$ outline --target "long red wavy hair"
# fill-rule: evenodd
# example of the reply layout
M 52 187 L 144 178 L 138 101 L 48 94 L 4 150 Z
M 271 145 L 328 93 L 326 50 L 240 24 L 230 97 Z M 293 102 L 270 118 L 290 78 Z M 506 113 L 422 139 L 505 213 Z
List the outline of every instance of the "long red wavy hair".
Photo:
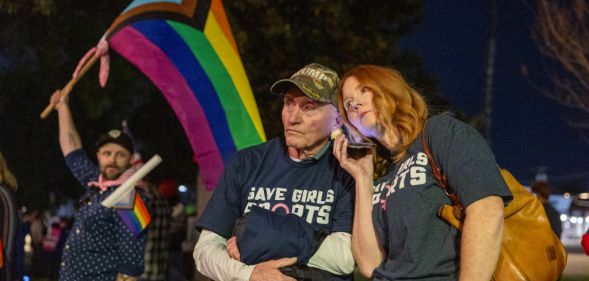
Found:
M 376 109 L 377 113 L 377 121 L 383 129 L 385 134 L 391 134 L 396 131 L 399 142 L 397 143 L 393 158 L 395 162 L 400 161 L 404 156 L 410 144 L 417 138 L 421 131 L 428 116 L 428 107 L 422 95 L 408 84 L 399 71 L 389 68 L 373 65 L 360 65 L 351 69 L 345 73 L 341 80 L 337 95 L 339 112 L 346 124 L 357 132 L 356 128 L 352 126 L 347 117 L 346 112 L 343 107 L 342 86 L 346 79 L 353 76 L 358 80 L 361 85 L 370 89 L 373 93 L 373 105 Z

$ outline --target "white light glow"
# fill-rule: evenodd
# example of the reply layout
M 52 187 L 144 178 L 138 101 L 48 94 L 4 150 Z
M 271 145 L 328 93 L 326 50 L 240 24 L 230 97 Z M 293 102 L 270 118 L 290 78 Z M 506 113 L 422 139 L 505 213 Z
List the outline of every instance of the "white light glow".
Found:
M 184 193 L 185 191 L 186 193 L 188 189 L 187 188 L 185 185 L 181 185 L 178 187 L 178 191 Z
M 33 249 L 32 248 L 32 240 L 30 234 L 27 234 L 25 237 L 24 251 L 27 253 L 31 253 Z

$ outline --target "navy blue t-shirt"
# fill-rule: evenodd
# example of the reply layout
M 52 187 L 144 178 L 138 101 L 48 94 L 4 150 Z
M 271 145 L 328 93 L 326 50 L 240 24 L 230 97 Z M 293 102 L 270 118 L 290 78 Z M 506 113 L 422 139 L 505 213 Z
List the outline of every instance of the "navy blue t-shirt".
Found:
M 374 183 L 376 193 L 380 193 L 380 199 L 375 202 L 373 216 L 374 226 L 382 246 L 386 253 L 385 260 L 374 270 L 374 280 L 456 280 L 459 263 L 460 232 L 437 216 L 437 212 L 442 205 L 451 203 L 440 187 L 434 175 L 419 136 L 409 147 L 404 158 L 393 166 L 386 175 Z M 457 195 L 465 208 L 474 202 L 488 196 L 500 196 L 506 204 L 511 200 L 512 196 L 501 175 L 492 152 L 480 134 L 473 128 L 449 115 L 445 114 L 430 118 L 427 125 L 426 140 L 434 158 L 448 180 L 449 186 Z
M 354 182 L 350 176 L 342 170 L 333 155 L 328 151 L 318 159 L 296 162 L 287 155 L 283 138 L 275 138 L 265 143 L 241 151 L 232 159 L 227 164 L 214 192 L 196 226 L 200 230 L 204 228 L 214 232 L 226 238 L 230 237 L 237 218 L 249 212 L 254 205 L 279 213 L 294 214 L 304 219 L 315 227 L 328 233 L 337 232 L 351 232 L 352 227 Z
M 277 213 L 297 215 L 316 228 L 328 234 L 335 232 L 344 232 L 351 233 L 352 227 L 354 191 L 354 182 L 350 175 L 341 169 L 330 149 L 316 159 L 306 159 L 300 162 L 292 160 L 287 154 L 287 149 L 283 138 L 275 138 L 265 143 L 241 151 L 231 160 L 227 164 L 214 192 L 196 226 L 198 230 L 207 229 L 229 239 L 231 235 L 237 218 L 251 211 L 254 205 Z M 267 249 L 272 249 L 282 245 L 272 237 L 259 242 Z M 353 280 L 353 275 L 336 277 L 334 280 Z M 305 242 L 301 241 L 301 245 L 290 245 L 301 250 Z

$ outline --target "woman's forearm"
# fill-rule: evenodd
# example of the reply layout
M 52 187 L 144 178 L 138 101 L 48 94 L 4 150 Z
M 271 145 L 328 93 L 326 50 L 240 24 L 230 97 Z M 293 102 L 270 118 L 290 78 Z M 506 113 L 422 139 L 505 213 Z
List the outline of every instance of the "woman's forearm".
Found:
M 372 209 L 373 187 L 371 178 L 356 182 L 356 188 L 355 211 L 352 236 L 352 251 L 361 273 L 365 276 L 371 278 L 374 270 L 382 261 L 384 257 L 383 252 L 379 245 L 372 218 Z
M 461 239 L 460 268 L 460 281 L 479 280 L 490 280 L 497 265 L 498 260 L 501 247 L 503 230 L 503 200 L 497 196 L 489 196 L 473 203 L 465 210 L 465 220 Z

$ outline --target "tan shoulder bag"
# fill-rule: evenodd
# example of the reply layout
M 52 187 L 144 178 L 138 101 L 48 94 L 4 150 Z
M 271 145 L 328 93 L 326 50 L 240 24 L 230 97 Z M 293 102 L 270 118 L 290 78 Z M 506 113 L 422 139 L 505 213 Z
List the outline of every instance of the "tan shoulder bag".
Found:
M 558 280 L 565 268 L 567 257 L 566 250 L 551 228 L 542 203 L 531 193 L 524 188 L 507 170 L 501 168 L 501 174 L 513 196 L 513 200 L 504 208 L 504 226 L 502 246 L 497 266 L 492 280 L 499 281 L 517 281 L 521 280 L 540 281 Z M 454 205 L 442 205 L 437 215 L 461 232 L 464 215 L 462 206 L 456 194 L 448 190 L 448 183 L 442 171 L 433 158 L 426 140 L 425 125 L 421 135 L 424 152 L 426 153 L 434 175 L 443 191 L 451 200 Z

